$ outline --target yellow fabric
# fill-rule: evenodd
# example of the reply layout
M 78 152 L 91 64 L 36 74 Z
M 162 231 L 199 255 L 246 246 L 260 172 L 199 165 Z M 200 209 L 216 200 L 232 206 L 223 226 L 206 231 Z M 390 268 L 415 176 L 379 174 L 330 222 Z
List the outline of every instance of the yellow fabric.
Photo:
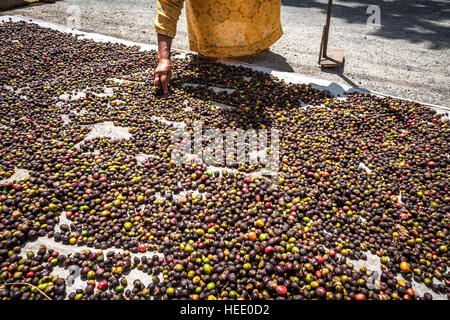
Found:
M 219 1 L 209 0 L 186 0 L 186 10 L 189 44 L 190 49 L 209 57 L 232 57 L 252 54 L 266 49 L 280 38 L 283 33 L 280 21 L 280 12 L 281 0 L 223 0 Z M 177 22 L 183 7 L 184 0 L 157 0 L 157 16 L 155 20 L 155 27 L 157 33 L 175 37 Z

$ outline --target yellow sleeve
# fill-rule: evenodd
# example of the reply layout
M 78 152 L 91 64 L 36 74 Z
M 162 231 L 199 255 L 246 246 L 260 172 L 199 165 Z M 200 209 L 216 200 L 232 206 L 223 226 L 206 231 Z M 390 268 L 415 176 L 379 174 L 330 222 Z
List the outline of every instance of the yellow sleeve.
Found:
M 157 34 L 162 34 L 174 38 L 176 33 L 176 28 L 179 16 L 180 16 L 182 8 L 183 8 L 184 0 L 157 0 L 157 13 L 155 21 L 155 26 Z

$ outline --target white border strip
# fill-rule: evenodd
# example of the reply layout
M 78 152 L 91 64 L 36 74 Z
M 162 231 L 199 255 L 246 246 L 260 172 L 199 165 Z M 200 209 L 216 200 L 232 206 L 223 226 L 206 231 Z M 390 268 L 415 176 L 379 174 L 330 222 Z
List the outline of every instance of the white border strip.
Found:
M 295 73 L 277 71 L 266 67 L 258 66 L 243 62 L 236 61 L 231 59 L 225 59 L 221 58 L 216 62 L 230 65 L 246 67 L 256 71 L 260 71 L 266 73 L 290 83 L 294 83 L 298 84 L 302 83 L 310 85 L 319 90 L 329 90 L 335 96 L 345 96 L 344 92 L 354 91 L 384 97 L 390 97 L 407 101 L 416 102 L 430 107 L 439 113 L 450 113 L 450 107 L 442 106 L 394 96 L 373 91 L 355 88 L 347 84 L 338 83 L 327 80 L 315 78 Z M 122 44 L 129 46 L 137 46 L 141 47 L 140 51 L 148 51 L 153 50 L 157 51 L 157 45 L 148 44 L 135 42 L 104 35 L 95 33 L 82 32 L 65 26 L 47 22 L 42 20 L 27 17 L 19 15 L 9 16 L 11 15 L 0 16 L 0 23 L 10 20 L 16 22 L 22 21 L 34 23 L 42 27 L 47 28 L 66 33 L 78 34 L 80 39 L 89 39 L 98 42 L 108 42 Z M 191 51 L 183 50 L 176 50 L 181 52 L 174 57 L 178 58 L 183 58 Z

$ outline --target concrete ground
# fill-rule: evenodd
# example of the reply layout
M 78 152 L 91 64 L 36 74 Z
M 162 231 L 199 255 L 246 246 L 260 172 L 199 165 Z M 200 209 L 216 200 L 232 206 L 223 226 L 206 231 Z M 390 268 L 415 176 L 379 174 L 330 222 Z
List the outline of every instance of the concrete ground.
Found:
M 238 60 L 282 71 L 293 72 L 383 93 L 434 104 L 450 106 L 449 84 L 450 72 L 448 65 L 450 58 L 450 1 L 442 0 L 411 0 L 407 2 L 399 0 L 372 0 L 368 2 L 360 0 L 340 0 L 334 2 L 329 49 L 340 48 L 345 49 L 345 61 L 343 66 L 337 69 L 321 69 L 317 67 L 318 54 L 322 29 L 325 22 L 327 0 L 282 0 L 281 16 L 284 33 L 283 37 L 266 52 L 241 58 Z M 1 12 L 1 14 L 25 16 L 74 27 L 83 31 L 100 33 L 132 41 L 155 44 L 156 36 L 153 23 L 156 13 L 156 0 L 62 0 L 52 4 L 34 5 Z M 178 32 L 173 44 L 174 48 L 186 50 L 188 46 L 184 10 L 178 24 Z M 380 7 L 380 29 L 366 22 L 374 11 L 367 12 L 370 4 Z

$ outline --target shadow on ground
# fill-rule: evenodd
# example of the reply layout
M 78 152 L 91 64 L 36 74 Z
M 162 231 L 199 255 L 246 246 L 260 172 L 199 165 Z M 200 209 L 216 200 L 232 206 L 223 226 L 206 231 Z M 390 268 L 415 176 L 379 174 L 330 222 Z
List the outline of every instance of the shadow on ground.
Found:
M 428 0 L 411 0 L 407 1 L 401 0 L 372 0 L 368 2 L 365 0 L 339 0 L 339 2 L 334 1 L 333 6 L 333 17 L 344 19 L 348 23 L 361 24 L 365 25 L 371 13 L 367 13 L 368 5 L 376 5 L 380 7 L 381 19 L 381 29 L 372 31 L 372 35 L 389 39 L 399 39 L 406 40 L 412 43 L 430 42 L 429 49 L 440 50 L 444 50 L 450 48 L 450 26 L 446 26 L 435 24 L 443 21 L 448 20 L 450 15 L 450 1 Z M 319 8 L 326 14 L 328 1 L 324 0 L 282 0 L 282 5 L 289 6 L 315 8 Z
M 290 66 L 285 57 L 274 52 L 269 49 L 258 53 L 251 55 L 237 57 L 232 59 L 239 61 L 253 64 L 257 65 L 264 64 L 264 66 L 275 70 L 286 72 L 294 72 L 294 69 Z
M 369 92 L 369 90 L 368 89 L 359 87 L 358 85 L 344 74 L 345 65 L 346 61 L 345 57 L 344 57 L 342 65 L 340 67 L 330 68 L 320 68 L 323 73 L 335 74 L 341 78 L 343 82 L 350 86 L 351 86 L 351 88 L 346 90 L 336 83 L 333 82 L 327 90 L 329 90 L 332 92 L 342 92 L 341 95 L 345 91 L 349 92 L 354 91 L 360 91 Z

